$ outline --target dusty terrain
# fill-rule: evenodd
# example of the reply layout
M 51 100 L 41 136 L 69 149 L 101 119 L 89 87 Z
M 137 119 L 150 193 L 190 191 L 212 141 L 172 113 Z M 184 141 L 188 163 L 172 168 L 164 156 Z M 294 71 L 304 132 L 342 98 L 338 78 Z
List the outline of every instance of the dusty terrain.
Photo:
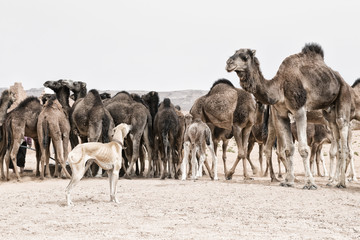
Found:
M 64 191 L 70 179 L 47 179 L 41 181 L 29 172 L 23 174 L 22 181 L 17 183 L 14 174 L 9 182 L 0 181 L 0 200 L 2 204 L 0 215 L 0 225 L 1 239 L 150 239 L 354 239 L 360 239 L 360 182 L 350 182 L 345 190 L 326 186 L 327 177 L 315 177 L 319 190 L 303 190 L 303 165 L 297 151 L 295 158 L 295 173 L 299 181 L 294 188 L 283 188 L 277 183 L 271 183 L 268 177 L 254 176 L 254 180 L 243 181 L 241 162 L 238 166 L 233 179 L 229 181 L 224 179 L 222 160 L 219 153 L 219 181 L 211 181 L 207 175 L 196 181 L 184 181 L 169 179 L 164 180 L 139 178 L 131 180 L 120 179 L 118 183 L 118 197 L 121 203 L 117 204 L 109 202 L 109 184 L 107 178 L 83 179 L 71 194 L 75 207 L 66 207 Z M 356 171 L 360 170 L 358 151 L 360 146 L 360 131 L 355 131 L 353 141 L 355 155 Z M 231 167 L 237 153 L 235 145 L 232 141 L 228 154 L 228 166 Z M 34 153 L 28 150 L 26 169 L 35 169 Z M 252 158 L 258 165 L 257 145 L 252 152 Z M 329 144 L 323 151 L 329 168 L 328 150 Z M 277 162 L 275 168 L 277 173 Z

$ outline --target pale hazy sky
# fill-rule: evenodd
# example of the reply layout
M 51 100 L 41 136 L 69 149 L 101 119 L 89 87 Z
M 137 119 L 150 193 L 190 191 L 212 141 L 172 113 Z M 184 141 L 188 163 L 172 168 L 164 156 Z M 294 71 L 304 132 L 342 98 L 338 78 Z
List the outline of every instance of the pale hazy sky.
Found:
M 220 78 L 228 78 L 235 86 L 240 87 L 236 73 L 226 73 L 225 68 L 226 59 L 238 48 L 255 48 L 265 78 L 269 79 L 274 76 L 283 59 L 289 55 L 299 52 L 306 42 L 317 42 L 323 47 L 325 54 L 325 62 L 332 68 L 338 71 L 350 85 L 360 76 L 360 65 L 358 60 L 360 55 L 360 1 L 354 0 L 339 1 L 327 0 L 312 0 L 290 1 L 269 0 L 259 1 L 221 0 L 217 1 L 205 0 L 182 0 L 178 1 L 164 0 L 132 0 L 126 1 L 102 0 L 0 0 L 0 87 L 8 87 L 15 82 L 22 82 L 25 89 L 42 87 L 43 83 L 48 80 L 68 79 L 85 81 L 88 85 L 88 89 L 96 88 L 100 90 L 152 90 L 161 91 L 191 89 L 209 89 L 214 81 Z

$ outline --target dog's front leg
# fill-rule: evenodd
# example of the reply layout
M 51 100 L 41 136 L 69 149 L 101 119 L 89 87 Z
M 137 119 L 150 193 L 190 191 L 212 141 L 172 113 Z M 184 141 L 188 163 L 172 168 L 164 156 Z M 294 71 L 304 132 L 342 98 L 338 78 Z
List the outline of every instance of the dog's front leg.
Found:
M 120 167 L 113 169 L 108 171 L 109 178 L 110 184 L 110 201 L 112 202 L 119 203 L 118 199 L 116 197 L 117 187 L 117 183 L 119 176 L 119 171 Z

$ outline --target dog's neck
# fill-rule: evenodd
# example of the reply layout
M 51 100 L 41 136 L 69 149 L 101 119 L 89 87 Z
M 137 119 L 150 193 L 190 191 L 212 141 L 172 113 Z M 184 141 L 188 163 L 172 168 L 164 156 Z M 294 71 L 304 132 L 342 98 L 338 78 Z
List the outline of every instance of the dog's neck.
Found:
M 124 145 L 121 141 L 114 139 L 113 138 L 112 142 L 115 142 L 121 145 L 122 148 L 125 149 Z

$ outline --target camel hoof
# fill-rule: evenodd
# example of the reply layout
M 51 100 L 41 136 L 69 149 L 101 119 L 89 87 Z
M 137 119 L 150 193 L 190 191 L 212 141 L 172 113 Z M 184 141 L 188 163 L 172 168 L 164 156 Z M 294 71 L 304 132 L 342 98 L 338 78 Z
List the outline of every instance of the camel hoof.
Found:
M 254 178 L 246 176 L 245 175 L 244 180 L 254 180 Z
M 337 188 L 342 189 L 346 188 L 346 186 L 347 185 L 343 184 L 340 183 L 336 185 Z
M 280 186 L 285 187 L 294 187 L 294 184 L 292 183 L 287 182 L 284 182 L 280 183 Z
M 304 186 L 303 189 L 312 190 L 316 190 L 317 188 L 318 187 L 314 184 L 308 184 Z
M 226 180 L 231 180 L 234 173 L 235 172 L 229 171 L 226 175 Z
M 281 181 L 276 178 L 277 177 L 272 177 L 274 178 L 271 178 L 271 182 L 279 182 Z
M 283 178 L 281 174 L 278 174 L 278 178 Z
M 130 175 L 126 174 L 125 173 L 124 178 L 127 179 L 131 180 L 132 179 Z

